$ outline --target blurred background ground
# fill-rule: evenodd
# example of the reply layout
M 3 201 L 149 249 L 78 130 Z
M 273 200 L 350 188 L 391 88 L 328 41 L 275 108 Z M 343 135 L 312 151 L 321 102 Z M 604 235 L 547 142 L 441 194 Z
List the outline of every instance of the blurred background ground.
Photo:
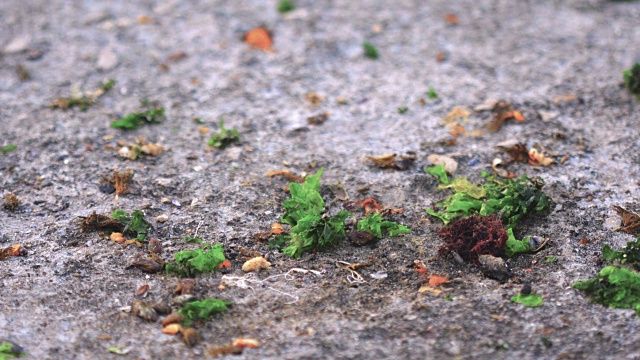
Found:
M 29 254 L 0 261 L 0 335 L 22 345 L 32 359 L 118 358 L 165 359 L 206 357 L 207 349 L 243 336 L 258 339 L 262 345 L 232 358 L 296 359 L 419 358 L 640 358 L 640 321 L 632 310 L 615 310 L 592 304 L 570 284 L 594 276 L 600 269 L 600 249 L 604 243 L 620 248 L 631 236 L 611 231 L 620 223 L 611 205 L 631 205 L 639 196 L 639 102 L 622 87 L 622 71 L 640 59 L 640 2 L 575 1 L 508 2 L 504 1 L 296 1 L 297 9 L 285 15 L 278 13 L 276 1 L 1 1 L 0 7 L 0 145 L 17 144 L 16 150 L 0 155 L 2 193 L 13 193 L 23 202 L 16 212 L 0 211 L 0 246 L 22 243 Z M 456 173 L 477 180 L 499 153 L 495 145 L 508 139 L 540 144 L 555 155 L 556 164 L 541 169 L 518 163 L 509 168 L 515 173 L 543 177 L 555 204 L 549 215 L 523 223 L 518 234 L 536 233 L 551 238 L 544 250 L 507 261 L 515 276 L 504 284 L 484 277 L 478 268 L 438 256 L 440 224 L 423 210 L 445 196 L 431 176 L 423 172 L 429 154 L 449 154 L 461 164 Z M 189 350 L 179 338 L 161 334 L 161 328 L 120 310 L 131 303 L 135 289 L 149 283 L 151 298 L 169 300 L 177 278 L 143 273 L 125 266 L 142 251 L 132 247 L 125 249 L 92 233 L 79 233 L 78 216 L 142 208 L 154 227 L 152 235 L 164 242 L 167 261 L 176 251 L 194 247 L 180 238 L 195 229 L 206 241 L 222 243 L 234 267 L 226 273 L 242 275 L 237 257 L 241 247 L 267 254 L 274 266 L 257 276 L 264 278 L 298 268 L 324 271 L 323 276 L 296 274 L 295 279 L 275 278 L 270 286 L 219 289 L 221 272 L 198 278 L 198 297 L 219 297 L 234 303 L 232 309 L 200 327 L 203 344 Z M 346 242 L 329 251 L 292 261 L 252 238 L 281 216 L 286 180 L 266 177 L 269 170 L 286 169 L 298 174 L 315 167 L 326 167 L 323 184 L 342 184 L 353 200 L 372 196 L 388 207 L 405 209 L 393 219 L 412 228 L 413 233 L 356 249 Z M 438 121 L 455 106 L 471 109 L 490 98 L 506 100 L 525 114 L 526 123 L 507 123 L 499 132 L 460 138 L 454 146 L 433 145 L 448 134 Z M 166 109 L 167 121 L 130 132 L 109 128 L 110 121 L 137 110 L 140 98 L 154 99 Z M 49 109 L 52 100 L 70 94 L 72 87 L 91 91 L 107 78 L 116 79 L 116 86 L 87 111 Z M 446 290 L 452 301 L 418 292 L 422 281 L 412 268 L 418 258 L 433 271 L 456 280 Z M 140 135 L 167 148 L 160 156 L 129 162 L 110 149 L 119 141 L 133 142 Z M 201 125 L 216 131 L 220 117 L 228 128 L 239 128 L 242 143 L 223 150 L 204 151 L 209 136 L 199 133 Z M 129 168 L 136 174 L 131 192 L 117 199 L 100 191 L 101 177 Z M 405 171 L 381 170 L 363 161 L 364 156 L 416 152 L 416 165 Z M 252 49 L 242 42 L 245 31 L 264 25 L 273 33 L 274 54 Z M 529 309 L 508 301 L 527 282 L 546 299 L 542 307 Z M 361 271 L 366 283 L 351 285 L 335 261 L 374 262 Z M 490 113 L 472 113 L 468 129 L 482 129 Z M 375 44 L 381 56 L 376 61 L 363 57 L 362 42 Z M 306 118 L 329 111 L 330 117 L 323 125 L 308 125 Z M 125 356 L 108 353 L 106 348 L 119 345 L 130 351 Z M 324 99 L 317 107 L 305 100 L 309 92 Z M 31 76 L 22 81 L 16 71 L 21 65 Z M 426 96 L 430 87 L 440 95 L 435 101 Z M 447 13 L 457 16 L 458 25 L 445 21 Z M 170 218 L 165 224 L 154 221 L 162 213 Z

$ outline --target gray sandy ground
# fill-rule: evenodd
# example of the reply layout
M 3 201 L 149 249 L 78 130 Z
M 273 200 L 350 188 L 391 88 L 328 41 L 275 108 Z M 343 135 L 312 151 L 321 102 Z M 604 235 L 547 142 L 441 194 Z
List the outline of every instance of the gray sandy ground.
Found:
M 29 255 L 0 261 L 0 336 L 17 341 L 33 359 L 166 359 L 206 357 L 206 347 L 226 344 L 238 337 L 256 338 L 262 345 L 231 358 L 291 359 L 440 358 L 598 359 L 640 358 L 640 321 L 633 311 L 610 309 L 594 304 L 570 286 L 573 282 L 591 277 L 601 269 L 600 248 L 606 243 L 618 248 L 632 237 L 611 230 L 619 224 L 611 204 L 630 205 L 639 198 L 640 103 L 621 86 L 621 72 L 640 57 L 640 2 L 589 1 L 297 1 L 298 9 L 284 17 L 276 11 L 276 1 L 4 1 L 0 7 L 0 145 L 17 144 L 17 149 L 0 157 L 2 193 L 15 193 L 24 203 L 15 213 L 0 210 L 0 246 L 22 243 Z M 530 219 L 518 229 L 519 235 L 534 233 L 551 238 L 544 250 L 507 261 L 515 276 L 503 284 L 483 276 L 479 268 L 437 255 L 439 223 L 423 210 L 445 196 L 431 176 L 423 172 L 429 154 L 449 154 L 461 163 L 457 173 L 477 180 L 498 153 L 494 145 L 509 139 L 541 144 L 558 155 L 552 167 L 510 166 L 517 175 L 543 176 L 555 204 L 548 216 Z M 178 337 L 161 334 L 159 323 L 147 323 L 125 311 L 139 285 L 150 284 L 150 299 L 169 300 L 177 279 L 125 267 L 142 249 L 123 248 L 93 233 L 79 233 L 78 217 L 120 209 L 143 209 L 154 227 L 152 235 L 164 241 L 166 260 L 176 251 L 195 248 L 180 238 L 190 229 L 209 241 L 222 243 L 235 266 L 226 274 L 242 276 L 237 254 L 241 247 L 268 254 L 273 266 L 257 276 L 262 279 L 298 268 L 323 271 L 323 275 L 292 273 L 246 289 L 219 286 L 223 272 L 199 277 L 197 295 L 233 301 L 233 308 L 199 327 L 204 344 L 189 350 Z M 414 233 L 356 249 L 346 242 L 331 250 L 294 261 L 254 240 L 253 234 L 268 228 L 282 214 L 285 180 L 265 177 L 268 171 L 285 168 L 299 174 L 313 164 L 325 167 L 324 184 L 343 184 L 352 198 L 377 197 L 385 206 L 405 209 L 393 219 L 410 227 Z M 448 134 L 438 121 L 455 106 L 472 108 L 489 98 L 503 98 L 525 113 L 526 123 L 507 123 L 500 132 L 461 138 L 454 147 L 428 146 Z M 55 98 L 69 95 L 72 85 L 90 91 L 106 78 L 116 79 L 116 87 L 86 112 L 51 110 L 47 105 Z M 168 121 L 129 132 L 109 128 L 110 121 L 138 109 L 139 98 L 153 98 L 166 108 Z M 129 162 L 105 147 L 140 136 L 161 143 L 168 149 L 158 157 Z M 241 133 L 242 143 L 222 151 L 205 151 L 207 137 L 198 132 L 197 116 L 215 131 L 220 117 Z M 432 272 L 455 279 L 446 292 L 453 301 L 418 292 L 422 281 L 412 268 L 414 259 L 423 260 Z M 361 160 L 367 155 L 416 152 L 417 164 L 407 171 L 380 170 Z M 136 172 L 131 192 L 117 199 L 98 190 L 102 177 L 128 168 Z M 253 50 L 241 41 L 244 31 L 265 24 L 273 32 L 275 54 Z M 508 300 L 528 281 L 546 300 L 542 307 L 529 309 Z M 351 285 L 335 261 L 374 262 L 373 266 L 359 270 L 367 283 Z M 366 40 L 378 47 L 380 60 L 364 59 L 361 44 Z M 330 111 L 328 122 L 308 127 L 306 117 Z M 481 128 L 490 114 L 473 113 L 467 128 Z M 304 98 L 310 91 L 324 96 L 323 104 L 313 108 Z M 19 64 L 29 71 L 33 79 L 22 83 L 15 73 Z M 105 348 L 120 344 L 131 351 L 123 356 L 108 353 Z M 441 98 L 418 105 L 432 86 Z M 459 26 L 447 25 L 442 17 L 451 12 L 460 18 Z M 181 50 L 187 58 L 171 63 L 166 58 Z M 148 15 L 154 24 L 137 24 L 137 16 Z M 160 213 L 170 216 L 166 225 L 153 221 Z M 554 102 L 559 96 L 576 95 L 574 100 Z M 447 54 L 444 63 L 436 62 L 437 53 Z M 473 157 L 481 160 L 477 166 L 466 165 Z M 541 341 L 543 335 L 551 340 L 550 348 Z M 161 203 L 163 197 L 181 205 Z M 382 280 L 370 276 L 386 272 Z M 356 192 L 368 184 L 368 193 Z M 336 104 L 340 96 L 349 104 Z

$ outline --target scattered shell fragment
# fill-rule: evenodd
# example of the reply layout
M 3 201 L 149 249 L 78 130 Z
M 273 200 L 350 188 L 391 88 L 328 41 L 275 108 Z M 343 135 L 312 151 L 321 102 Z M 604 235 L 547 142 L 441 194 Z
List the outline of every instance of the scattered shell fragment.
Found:
M 182 279 L 178 285 L 176 287 L 174 291 L 175 294 L 185 295 L 186 294 L 194 294 L 196 282 L 194 279 Z
M 141 318 L 147 321 L 154 322 L 158 319 L 158 314 L 146 301 L 142 300 L 134 300 L 131 307 L 131 311 L 136 315 Z
M 233 341 L 233 346 L 240 347 L 258 348 L 260 344 L 257 340 L 248 338 L 238 338 Z
M 183 307 L 186 303 L 197 300 L 196 296 L 192 294 L 183 294 L 185 295 L 180 295 L 173 298 L 171 302 L 172 305 Z
M 156 219 L 157 222 L 163 223 L 167 221 L 168 221 L 168 216 L 166 214 L 162 214 L 156 217 Z
M 155 238 L 151 238 L 149 241 L 148 245 L 147 247 L 149 251 L 153 253 L 158 254 L 162 253 L 163 249 L 161 242 L 157 239 Z
M 134 260 L 133 260 L 130 266 L 133 267 L 137 268 L 147 273 L 155 273 L 160 272 L 163 270 L 164 266 L 150 259 L 136 259 Z
M 271 263 L 269 262 L 261 256 L 253 258 L 247 261 L 243 264 L 242 269 L 245 272 L 253 272 L 268 268 L 271 266 Z
M 115 232 L 110 235 L 110 240 L 114 242 L 121 243 L 122 243 L 126 240 L 121 232 Z
M 544 238 L 537 236 L 534 235 L 529 237 L 529 243 L 530 251 L 532 252 L 536 252 L 540 250 L 545 246 L 549 239 L 548 238 Z
M 492 162 L 492 167 L 496 174 L 501 177 L 508 178 L 510 177 L 510 173 L 505 169 L 503 165 L 503 161 L 499 158 L 495 158 Z
M 182 315 L 178 313 L 173 313 L 169 315 L 162 321 L 163 328 L 164 327 L 165 327 L 169 325 L 169 324 L 180 323 L 183 321 L 183 315 Z
M 162 329 L 162 333 L 167 334 L 173 335 L 177 334 L 182 331 L 182 327 L 181 325 L 176 323 L 172 323 Z
M 186 344 L 190 347 L 192 347 L 196 345 L 201 342 L 200 336 L 197 330 L 193 328 L 187 328 L 182 330 L 183 338 Z
M 450 174 L 454 174 L 458 167 L 458 163 L 453 158 L 443 155 L 433 154 L 428 156 L 428 160 L 434 165 L 442 165 L 445 167 L 445 171 Z
M 432 294 L 435 296 L 439 296 L 442 292 L 443 291 L 439 289 L 428 285 L 423 285 L 423 286 L 419 288 L 418 293 L 422 293 L 427 292 Z
M 501 281 L 505 281 L 510 275 L 509 270 L 501 257 L 495 257 L 491 255 L 480 255 L 478 259 L 481 265 L 482 272 L 488 277 Z
M 162 315 L 166 315 L 171 313 L 171 308 L 166 302 L 162 301 L 158 302 L 153 302 L 151 305 L 154 310 L 159 314 Z
M 149 285 L 148 284 L 144 284 L 146 285 L 143 285 L 139 288 L 137 290 L 134 296 L 137 299 L 141 299 L 147 296 L 147 293 L 149 289 Z
M 375 240 L 376 238 L 375 236 L 365 231 L 355 230 L 350 232 L 349 231 L 348 237 L 349 241 L 353 244 L 359 246 L 365 245 Z

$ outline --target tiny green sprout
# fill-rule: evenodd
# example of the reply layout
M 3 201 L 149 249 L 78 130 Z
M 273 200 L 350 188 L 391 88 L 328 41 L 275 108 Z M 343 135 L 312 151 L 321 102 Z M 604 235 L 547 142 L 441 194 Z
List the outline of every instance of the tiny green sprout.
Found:
M 112 122 L 111 125 L 112 128 L 118 128 L 126 130 L 131 130 L 136 129 L 146 123 L 152 124 L 155 123 L 161 123 L 164 119 L 164 108 L 160 107 L 156 107 L 144 112 L 132 113 L 125 116 L 118 120 Z
M 438 98 L 438 95 L 434 89 L 430 87 L 427 95 L 429 99 L 433 100 Z
M 444 297 L 444 300 L 447 301 L 453 301 L 453 297 L 450 295 L 448 295 Z
M 101 90 L 104 92 L 111 90 L 114 86 L 115 84 L 115 80 L 113 79 L 108 79 L 108 80 L 101 84 L 99 88 Z
M 196 243 L 201 245 L 205 245 L 200 237 L 198 237 L 182 236 L 183 239 L 188 243 Z
M 205 321 L 210 319 L 213 314 L 226 311 L 228 306 L 232 304 L 231 302 L 226 302 L 220 299 L 210 298 L 199 301 L 194 301 L 186 303 L 178 312 L 179 314 L 183 315 L 183 319 L 182 326 L 189 326 L 198 321 Z
M 22 347 L 10 341 L 6 340 L 2 340 L 0 344 L 0 360 L 22 357 L 28 355 L 24 351 Z
M 144 215 L 142 211 L 138 210 L 133 211 L 129 217 L 124 210 L 117 209 L 112 213 L 111 217 L 119 221 L 125 225 L 125 231 L 122 232 L 128 232 L 136 235 L 136 240 L 141 241 L 145 241 L 150 225 L 144 218 Z
M 510 300 L 513 302 L 521 304 L 528 307 L 536 307 L 540 306 L 545 302 L 539 294 L 532 293 L 526 294 L 519 293 L 515 296 L 512 296 Z
M 278 4 L 277 8 L 280 13 L 286 13 L 291 11 L 295 9 L 295 5 L 293 1 L 287 0 L 281 0 Z
M 363 45 L 364 53 L 365 57 L 369 58 L 370 59 L 378 59 L 379 55 L 378 56 L 378 51 L 375 46 L 368 42 L 364 42 Z
M 640 63 L 635 63 L 632 68 L 628 69 L 629 70 L 624 71 L 623 75 L 624 79 L 624 83 L 627 88 L 632 94 L 636 95 L 640 101 Z
M 204 123 L 203 119 L 198 117 L 199 118 L 194 118 L 193 121 L 197 124 L 202 124 Z
M 410 109 L 407 107 L 401 107 L 399 108 L 398 109 L 398 113 L 400 114 L 404 114 Z
M 557 260 L 556 256 L 550 256 L 546 258 L 545 262 L 547 263 L 551 263 Z
M 224 119 L 220 119 L 220 132 L 213 134 L 211 138 L 209 139 L 208 144 L 210 147 L 214 147 L 219 149 L 223 149 L 232 143 L 239 141 L 239 133 L 237 129 L 226 129 L 224 126 Z
M 11 151 L 12 151 L 18 147 L 14 144 L 10 144 L 1 148 L 0 147 L 0 152 L 5 153 L 5 154 Z

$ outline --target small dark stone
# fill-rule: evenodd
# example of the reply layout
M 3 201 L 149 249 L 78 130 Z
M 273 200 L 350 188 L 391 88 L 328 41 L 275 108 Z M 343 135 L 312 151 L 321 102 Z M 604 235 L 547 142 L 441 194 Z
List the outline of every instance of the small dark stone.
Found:
M 375 240 L 376 238 L 375 236 L 367 232 L 358 230 L 354 230 L 356 231 L 351 231 L 348 235 L 348 237 L 352 244 L 359 246 L 365 245 Z
M 108 184 L 103 184 L 99 186 L 99 190 L 104 193 L 107 194 L 111 194 L 115 192 L 116 190 L 114 186 L 110 184 L 106 183 Z
M 525 284 L 521 289 L 520 293 L 523 295 L 526 295 L 531 294 L 532 290 L 531 285 L 529 284 Z

